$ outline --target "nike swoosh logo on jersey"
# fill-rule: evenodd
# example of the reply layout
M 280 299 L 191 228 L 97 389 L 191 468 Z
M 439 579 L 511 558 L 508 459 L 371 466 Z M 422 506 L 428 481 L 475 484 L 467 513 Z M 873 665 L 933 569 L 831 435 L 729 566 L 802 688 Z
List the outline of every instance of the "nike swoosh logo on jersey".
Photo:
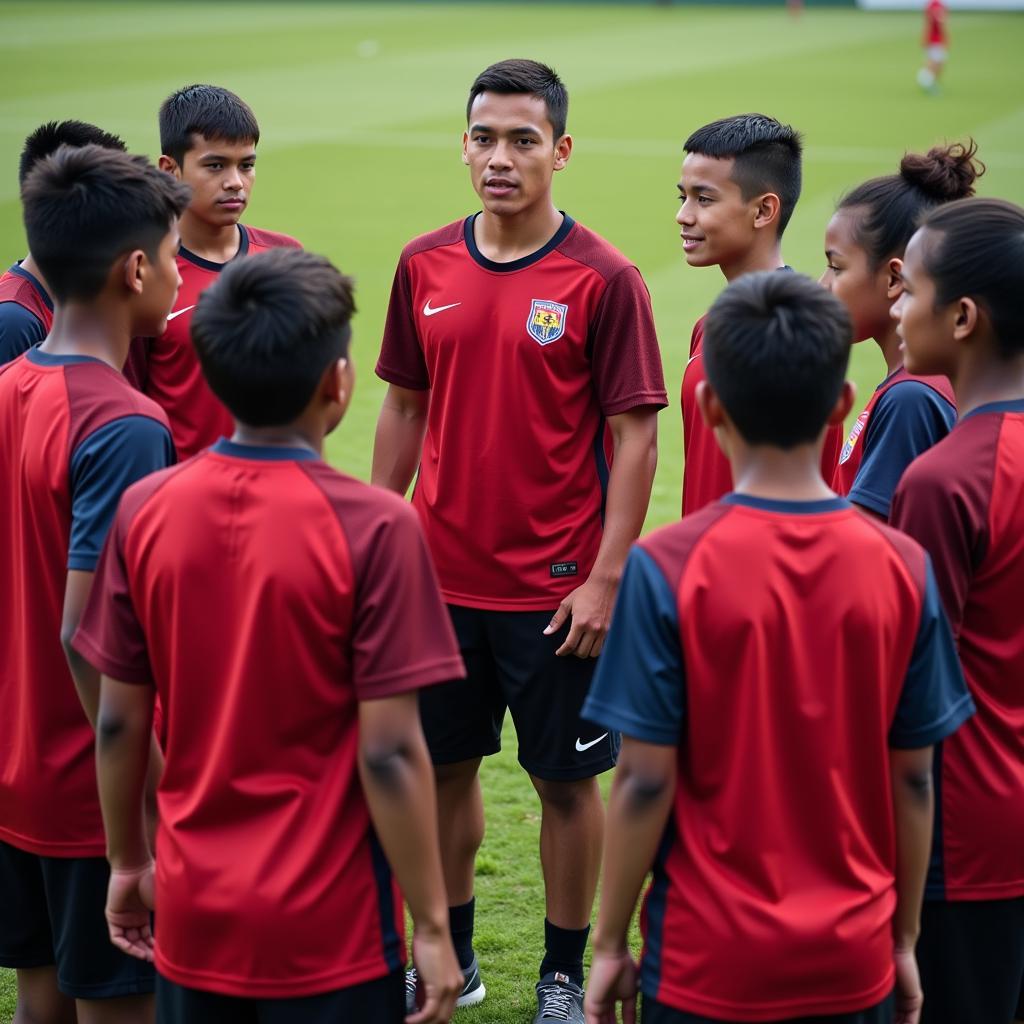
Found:
M 595 739 L 586 743 L 581 742 L 580 738 L 576 739 L 575 747 L 578 752 L 583 752 L 600 742 L 608 736 L 607 732 Z
M 166 317 L 168 322 L 185 313 L 192 309 L 194 309 L 196 304 L 194 304 L 171 313 Z
M 429 317 L 441 312 L 455 307 L 461 305 L 461 302 L 457 302 L 433 308 L 430 305 L 430 300 L 428 299 L 425 304 L 422 311 L 424 316 Z

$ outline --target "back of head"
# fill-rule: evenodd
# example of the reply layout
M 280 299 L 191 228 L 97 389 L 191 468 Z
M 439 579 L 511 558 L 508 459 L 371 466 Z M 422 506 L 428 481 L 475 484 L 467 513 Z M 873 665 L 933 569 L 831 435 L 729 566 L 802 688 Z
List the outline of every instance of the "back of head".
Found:
M 155 259 L 157 249 L 189 202 L 191 190 L 149 163 L 147 158 L 97 146 L 72 147 L 65 145 L 36 164 L 22 187 L 23 214 L 29 248 L 57 301 L 90 301 L 102 291 L 115 259 L 135 250 L 143 250 L 150 259 Z
M 779 233 L 780 238 L 790 220 L 801 192 L 802 182 L 802 136 L 792 127 L 764 114 L 750 113 L 721 119 L 706 125 L 691 134 L 684 144 L 684 151 L 717 159 L 734 159 L 732 179 L 738 184 L 745 200 L 766 192 L 777 194 L 780 200 Z
M 1024 209 L 1008 201 L 991 198 L 971 198 L 950 203 L 933 210 L 922 222 L 924 267 L 936 288 L 936 305 L 941 306 L 969 296 L 986 312 L 991 322 L 1001 354 L 1008 359 L 1024 355 Z
M 253 427 L 280 426 L 294 421 L 307 407 L 328 365 L 347 355 L 351 318 L 355 311 L 352 280 L 339 272 L 326 258 L 299 249 L 279 248 L 231 262 L 220 274 L 216 283 L 202 294 L 191 321 L 192 338 L 205 376 L 212 390 L 240 422 Z
M 705 321 L 703 351 L 707 377 L 734 425 L 748 444 L 762 444 L 786 449 L 818 439 L 840 395 L 847 368 L 853 329 L 845 306 L 812 279 L 790 272 L 770 271 L 745 275 L 729 285 L 712 306 Z
M 26 138 L 19 162 L 19 186 L 23 185 L 29 173 L 40 160 L 54 153 L 62 145 L 75 146 L 96 145 L 100 147 L 123 152 L 127 150 L 126 144 L 117 136 L 107 132 L 92 124 L 76 120 L 67 120 L 60 122 L 53 121 L 42 124 Z
M 474 102 L 478 96 L 485 92 L 506 95 L 526 94 L 536 96 L 545 102 L 549 120 L 553 127 L 555 140 L 565 134 L 568 114 L 568 92 L 556 72 L 548 66 L 529 59 L 508 59 L 492 65 L 479 74 L 472 84 L 467 104 L 467 123 Z
M 251 142 L 254 146 L 259 140 L 259 126 L 251 108 L 236 94 L 222 87 L 202 84 L 194 84 L 178 90 L 166 99 L 158 112 L 161 153 L 173 158 L 179 166 L 183 166 L 185 155 L 195 145 L 193 136 L 198 135 L 207 139 L 235 143 Z
M 976 159 L 977 147 L 970 138 L 966 145 L 959 143 L 933 147 L 925 154 L 907 153 L 901 162 L 899 174 L 870 179 L 843 197 L 837 208 L 856 211 L 859 217 L 855 236 L 859 245 L 867 252 L 870 265 L 874 268 L 890 258 L 901 258 L 922 217 L 938 205 L 974 195 L 976 179 L 984 173 L 984 165 Z

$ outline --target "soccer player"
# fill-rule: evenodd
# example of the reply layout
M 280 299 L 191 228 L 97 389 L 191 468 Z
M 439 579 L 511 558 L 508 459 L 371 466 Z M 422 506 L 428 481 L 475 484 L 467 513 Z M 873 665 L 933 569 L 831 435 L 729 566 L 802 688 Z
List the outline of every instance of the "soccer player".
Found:
M 676 216 L 687 264 L 696 267 L 718 266 L 728 282 L 752 271 L 784 269 L 780 241 L 801 193 L 801 134 L 765 114 L 745 114 L 722 119 L 699 128 L 686 141 L 679 190 L 681 206 Z M 699 318 L 691 334 L 690 357 L 683 376 L 681 392 L 684 451 L 682 510 L 685 516 L 732 490 L 729 464 L 700 415 L 695 394 L 705 375 L 702 347 L 704 319 Z M 842 444 L 841 423 L 829 427 L 822 458 L 823 473 L 830 475 Z
M 190 337 L 191 319 L 200 294 L 212 284 L 231 259 L 279 247 L 299 247 L 300 243 L 286 235 L 244 226 L 239 221 L 251 198 L 255 182 L 256 146 L 260 137 L 259 127 L 251 108 L 230 90 L 210 85 L 192 85 L 174 92 L 159 108 L 160 152 L 159 166 L 192 187 L 193 199 L 181 220 L 178 265 L 183 284 L 165 330 L 159 337 L 134 342 L 126 373 L 167 412 L 180 458 L 187 458 L 233 431 L 232 415 L 214 395 L 203 376 Z
M 323 437 L 342 419 L 354 385 L 349 349 L 352 284 L 320 256 L 282 248 L 233 264 L 200 299 L 192 324 L 196 350 L 212 390 L 236 417 L 235 433 L 181 466 L 144 480 L 125 495 L 103 555 L 96 590 L 74 643 L 102 671 L 97 766 L 113 878 L 106 910 L 113 943 L 158 966 L 158 1016 L 162 1024 L 400 1022 L 405 1018 L 403 894 L 415 920 L 413 945 L 427 999 L 410 1024 L 443 1024 L 463 984 L 449 936 L 429 759 L 419 722 L 416 690 L 464 674 L 416 514 L 398 498 L 340 474 L 321 460 Z M 158 928 L 155 942 L 148 922 L 155 874 L 140 807 L 155 695 L 164 707 L 165 765 L 158 792 L 159 818 L 155 887 Z
M 904 367 L 900 341 L 890 309 L 901 290 L 900 268 L 905 247 L 923 215 L 941 203 L 973 195 L 975 178 L 984 170 L 976 161 L 974 144 L 933 147 L 927 154 L 905 154 L 898 174 L 872 179 L 855 188 L 843 198 L 824 235 L 827 268 L 820 281 L 845 303 L 853 322 L 855 343 L 870 337 L 879 345 L 888 371 L 853 426 L 830 478 L 833 489 L 870 513 L 887 521 L 893 492 L 908 464 L 948 433 L 956 419 L 955 401 L 950 382 L 943 376 L 911 377 Z
M 996 199 L 966 199 L 931 212 L 909 244 L 901 272 L 903 290 L 894 307 L 911 373 L 946 374 L 953 383 L 960 419 L 949 435 L 914 462 L 905 473 L 893 501 L 892 523 L 920 542 L 930 552 L 969 688 L 979 713 L 935 752 L 937 811 L 919 954 L 926 999 L 923 1020 L 932 1024 L 987 1024 L 1011 1020 L 1024 979 L 1024 472 L 1024 209 Z
M 17 969 L 19 1020 L 63 1024 L 76 1018 L 82 1024 L 138 1024 L 152 1019 L 153 972 L 108 944 L 102 911 L 109 877 L 94 765 L 94 730 L 100 677 L 68 646 L 87 599 L 102 544 L 122 491 L 135 480 L 174 461 L 168 422 L 158 406 L 132 388 L 120 373 L 133 334 L 160 332 L 178 290 L 176 220 L 188 202 L 188 189 L 138 157 L 91 145 L 79 148 L 63 146 L 31 171 L 21 191 L 29 248 L 55 300 L 54 322 L 46 339 L 0 369 L 0 489 L 5 499 L 0 523 L 0 883 L 0 965 Z
M 530 60 L 507 60 L 483 70 L 470 89 L 462 155 L 484 210 L 409 242 L 397 269 L 377 372 L 389 385 L 377 426 L 372 481 L 404 494 L 420 464 L 413 502 L 421 517 L 468 670 L 467 680 L 423 693 L 421 706 L 438 785 L 440 828 L 453 938 L 467 980 L 460 1004 L 476 1003 L 485 995 L 472 945 L 474 860 L 485 829 L 478 773 L 481 757 L 497 752 L 506 707 L 516 723 L 520 763 L 530 775 L 542 808 L 540 849 L 546 896 L 545 953 L 539 972 L 537 1021 L 581 1019 L 584 952 L 599 867 L 603 809 L 595 776 L 614 765 L 619 737 L 584 724 L 578 717 L 604 637 L 624 559 L 645 518 L 656 460 L 656 415 L 666 398 L 649 297 L 638 270 L 610 244 L 554 207 L 552 177 L 569 163 L 573 139 L 566 133 L 567 91 L 552 69 Z
M 0 278 L 0 365 L 10 361 L 45 338 L 51 327 L 53 319 L 53 301 L 50 290 L 37 263 L 30 252 L 24 259 L 15 263 Z M 69 120 L 61 122 L 48 122 L 39 127 L 26 138 L 19 164 L 19 186 L 23 186 L 29 173 L 39 161 L 55 152 L 62 145 L 81 146 L 90 144 L 121 151 L 127 150 L 124 142 L 119 138 L 85 122 Z
M 587 1002 L 587 1024 L 610 1024 L 619 1001 L 629 1022 L 640 984 L 644 1024 L 705 1024 L 746 1021 L 890 1024 L 914 1024 L 922 998 L 913 954 L 931 840 L 931 748 L 973 711 L 928 558 L 918 545 L 831 493 L 819 470 L 826 423 L 841 422 L 854 396 L 845 378 L 852 326 L 842 305 L 804 276 L 758 272 L 730 285 L 707 314 L 704 352 L 708 371 L 697 401 L 732 463 L 737 489 L 717 502 L 645 538 L 630 554 L 609 638 L 584 713 L 603 728 L 623 730 L 623 747 L 610 798 L 601 900 Z M 627 929 L 646 873 L 654 868 L 641 923 L 645 942 L 639 977 L 627 947 Z
M 919 86 L 926 91 L 936 95 L 939 91 L 939 79 L 947 58 L 948 46 L 948 35 L 946 24 L 948 10 L 943 0 L 927 0 L 924 8 L 925 22 L 923 45 L 925 53 L 925 64 L 918 72 L 917 79 Z

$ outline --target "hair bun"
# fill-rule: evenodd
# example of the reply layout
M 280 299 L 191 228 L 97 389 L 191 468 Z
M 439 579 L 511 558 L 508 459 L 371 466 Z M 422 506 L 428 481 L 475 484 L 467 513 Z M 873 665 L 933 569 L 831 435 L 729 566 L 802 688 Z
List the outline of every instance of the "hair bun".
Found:
M 943 146 L 932 147 L 926 154 L 907 153 L 900 164 L 900 175 L 908 183 L 918 188 L 929 197 L 940 202 L 944 202 L 973 196 L 975 180 L 985 172 L 985 164 L 976 159 L 977 145 L 969 138 L 966 145 L 958 142 Z

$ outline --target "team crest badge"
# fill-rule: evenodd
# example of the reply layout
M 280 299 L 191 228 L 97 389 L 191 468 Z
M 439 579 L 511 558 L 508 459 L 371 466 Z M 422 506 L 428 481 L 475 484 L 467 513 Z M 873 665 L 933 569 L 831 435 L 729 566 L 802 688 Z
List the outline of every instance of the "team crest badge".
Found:
M 550 344 L 560 338 L 564 334 L 568 305 L 546 300 L 533 299 L 527 323 L 527 329 L 530 335 L 542 346 Z

